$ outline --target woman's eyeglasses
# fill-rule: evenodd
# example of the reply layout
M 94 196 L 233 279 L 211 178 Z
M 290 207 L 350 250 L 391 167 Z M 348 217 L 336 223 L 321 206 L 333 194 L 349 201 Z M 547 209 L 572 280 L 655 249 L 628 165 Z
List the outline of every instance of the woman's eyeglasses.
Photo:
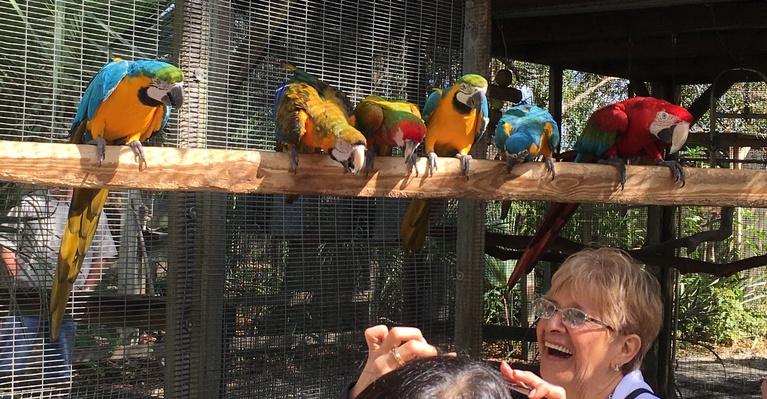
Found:
M 550 319 L 557 311 L 561 311 L 561 318 L 564 325 L 574 329 L 583 327 L 586 322 L 592 322 L 602 326 L 612 331 L 616 330 L 609 325 L 597 319 L 591 317 L 581 310 L 574 308 L 559 308 L 552 302 L 544 298 L 538 298 L 533 301 L 534 314 L 537 318 Z

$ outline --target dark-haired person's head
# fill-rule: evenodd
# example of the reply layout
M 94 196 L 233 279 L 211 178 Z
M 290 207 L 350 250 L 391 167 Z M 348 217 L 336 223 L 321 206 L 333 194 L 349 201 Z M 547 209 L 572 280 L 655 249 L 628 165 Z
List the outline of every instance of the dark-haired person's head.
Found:
M 475 399 L 501 399 L 512 398 L 508 383 L 498 369 L 482 362 L 463 357 L 438 356 L 426 358 L 416 359 L 408 362 L 403 366 L 379 378 L 360 393 L 357 399 Z

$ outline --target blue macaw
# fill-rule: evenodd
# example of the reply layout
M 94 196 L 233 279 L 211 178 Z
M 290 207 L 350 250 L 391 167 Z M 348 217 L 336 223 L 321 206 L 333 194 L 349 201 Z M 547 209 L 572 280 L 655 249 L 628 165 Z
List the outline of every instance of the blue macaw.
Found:
M 103 67 L 90 82 L 84 94 L 71 127 L 70 143 L 96 143 L 100 163 L 104 161 L 106 145 L 128 144 L 142 163 L 146 161 L 141 143 L 167 125 L 172 107 L 179 107 L 183 102 L 183 72 L 171 64 L 156 60 L 139 60 L 132 62 L 116 59 Z M 67 301 L 97 228 L 99 218 L 108 194 L 107 189 L 74 188 L 66 227 L 63 233 L 51 294 L 51 339 L 57 339 L 62 324 Z
M 506 157 L 507 169 L 509 173 L 516 164 L 534 160 L 541 157 L 554 178 L 556 175 L 554 165 L 553 153 L 559 144 L 560 138 L 558 126 L 550 113 L 544 109 L 533 105 L 521 104 L 509 108 L 501 117 L 496 127 L 494 139 L 499 152 Z
M 538 158 L 542 158 L 552 175 L 552 180 L 556 175 L 553 154 L 559 144 L 560 138 L 558 126 L 551 114 L 545 109 L 533 105 L 522 104 L 513 106 L 503 113 L 497 124 L 494 137 L 495 143 L 502 157 L 506 157 L 507 173 L 509 173 L 515 165 L 525 162 L 532 161 Z M 511 201 L 503 201 L 501 215 L 502 220 L 506 218 L 511 205 Z

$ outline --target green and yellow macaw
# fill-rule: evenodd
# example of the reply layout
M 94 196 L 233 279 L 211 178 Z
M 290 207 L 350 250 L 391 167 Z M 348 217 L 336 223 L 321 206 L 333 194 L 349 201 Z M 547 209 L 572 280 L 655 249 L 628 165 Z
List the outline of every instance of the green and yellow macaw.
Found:
M 141 143 L 160 130 L 167 124 L 172 107 L 179 107 L 183 102 L 183 72 L 171 64 L 155 60 L 138 60 L 133 62 L 117 59 L 104 66 L 90 82 L 84 94 L 71 127 L 70 143 L 96 143 L 100 164 L 105 156 L 106 145 L 128 144 L 142 163 L 145 159 Z M 63 233 L 51 294 L 51 338 L 55 340 L 58 336 L 63 319 L 67 301 L 97 228 L 99 218 L 108 194 L 107 189 L 74 188 L 66 227 Z
M 468 178 L 471 157 L 469 153 L 474 143 L 481 138 L 489 121 L 489 114 L 487 96 L 488 82 L 484 77 L 474 74 L 468 74 L 461 77 L 451 88 L 435 89 L 428 98 L 423 110 L 423 116 L 426 123 L 427 130 L 424 142 L 429 166 L 428 172 L 431 176 L 437 168 L 436 163 L 437 156 L 455 156 L 461 159 L 463 175 Z M 428 218 L 430 210 L 430 200 L 415 199 L 410 202 L 401 226 L 401 235 L 406 253 L 418 252 L 422 250 L 425 240 L 428 227 Z
M 395 145 L 402 148 L 408 174 L 414 170 L 417 178 L 419 173 L 416 165 L 418 158 L 416 151 L 426 135 L 426 127 L 416 104 L 403 101 L 391 101 L 372 95 L 366 97 L 355 107 L 352 119 L 354 126 L 361 131 L 366 138 L 368 145 L 367 160 L 364 171 L 368 174 L 373 165 L 376 154 L 390 156 Z
M 295 73 L 289 82 L 279 87 L 275 92 L 274 111 L 278 149 L 283 146 L 288 148 L 291 155 L 292 168 L 296 172 L 298 164 L 298 146 L 305 152 L 314 152 L 314 149 L 321 149 L 330 155 L 332 159 L 343 165 L 344 170 L 356 174 L 364 168 L 367 142 L 363 134 L 348 122 L 352 113 L 351 103 L 343 92 L 334 88 L 305 71 L 286 61 L 279 63 Z

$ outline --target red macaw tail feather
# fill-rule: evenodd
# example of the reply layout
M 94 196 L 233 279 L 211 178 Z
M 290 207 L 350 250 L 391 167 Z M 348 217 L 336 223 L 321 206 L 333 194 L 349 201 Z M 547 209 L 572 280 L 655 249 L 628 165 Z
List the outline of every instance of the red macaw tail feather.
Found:
M 510 288 L 519 281 L 523 275 L 531 272 L 537 263 L 550 246 L 566 223 L 570 220 L 580 204 L 578 203 L 551 203 L 549 207 L 542 223 L 530 241 L 516 265 L 507 283 Z

